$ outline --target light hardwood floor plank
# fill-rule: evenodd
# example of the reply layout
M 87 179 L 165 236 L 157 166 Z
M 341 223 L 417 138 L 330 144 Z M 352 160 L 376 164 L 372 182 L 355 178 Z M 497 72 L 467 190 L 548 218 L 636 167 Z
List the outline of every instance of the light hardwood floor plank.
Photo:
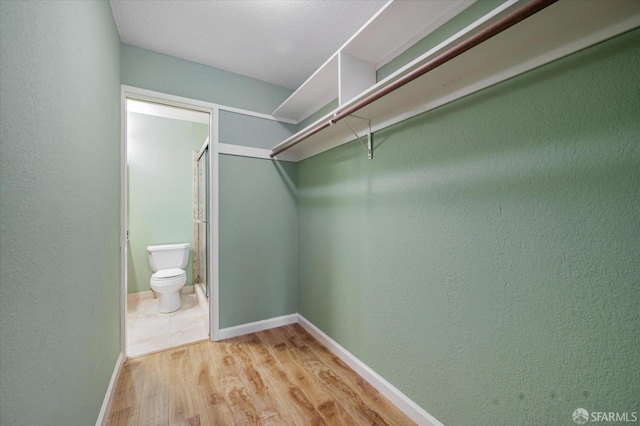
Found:
M 112 405 L 104 423 L 109 426 L 132 425 L 161 425 L 174 426 L 221 425 L 297 426 L 318 425 L 410 425 L 415 424 L 369 384 L 297 324 L 293 324 L 219 342 L 201 342 L 130 360 L 125 363 L 117 384 Z
M 383 396 L 365 380 L 357 374 L 338 357 L 332 353 L 299 325 L 295 324 L 292 328 L 298 328 L 297 332 L 293 332 L 292 329 L 282 330 L 292 344 L 302 345 L 302 347 L 309 347 L 310 351 L 305 350 L 295 351 L 303 357 L 302 362 L 313 362 L 314 358 L 308 354 L 313 353 L 322 362 L 310 365 L 318 378 L 328 384 L 330 389 L 334 391 L 339 400 L 349 400 L 348 406 L 356 409 L 362 417 L 361 421 L 365 424 L 380 425 L 392 425 L 407 424 L 403 422 L 398 422 L 394 419 L 404 417 L 403 413 Z
M 256 400 L 263 411 L 261 415 L 262 424 L 267 425 L 282 425 L 293 424 L 290 418 L 292 416 L 282 413 L 288 411 L 279 404 L 283 397 L 283 390 L 279 382 L 273 380 L 273 371 L 269 366 L 263 363 L 259 353 L 254 347 L 262 345 L 256 335 L 250 335 L 241 337 L 235 340 L 235 344 L 230 347 L 234 355 L 238 357 L 241 361 L 243 366 L 243 373 L 246 382 L 250 383 L 251 388 L 257 396 Z M 295 417 L 300 418 L 301 413 L 299 411 L 295 413 Z
M 168 352 L 162 352 L 139 359 L 144 364 L 144 387 L 143 385 L 140 407 L 138 408 L 139 414 L 139 425 L 143 426 L 154 425 L 169 424 L 169 399 L 168 366 Z
M 228 372 L 232 374 L 233 380 L 228 382 L 229 384 L 233 383 L 233 387 L 232 392 L 228 394 L 231 402 L 241 408 L 250 423 L 255 425 L 262 424 L 266 418 L 268 421 L 278 414 L 269 408 L 273 406 L 265 404 L 263 399 L 265 392 L 265 387 L 264 382 L 253 369 L 251 360 L 247 356 L 242 347 L 242 342 L 236 341 L 232 344 L 224 344 L 224 357 Z
M 169 377 L 168 384 L 169 392 L 169 408 L 170 424 L 185 425 L 200 424 L 198 411 L 199 405 L 196 401 L 199 397 L 198 393 L 192 390 L 197 386 L 191 371 L 193 367 L 191 360 L 189 347 L 183 347 L 167 351 L 169 358 L 169 365 L 168 369 Z
M 132 360 L 132 362 L 126 363 L 123 367 L 115 390 L 110 413 L 107 417 L 107 425 L 113 426 L 138 425 L 138 408 L 140 404 L 141 393 L 144 381 L 143 372 L 143 368 L 141 364 Z
M 268 330 L 261 334 L 260 339 L 264 343 L 263 347 L 268 348 L 275 352 L 278 361 L 284 370 L 286 370 L 295 382 L 299 389 L 303 389 L 315 403 L 314 407 L 327 424 L 336 425 L 350 425 L 357 424 L 356 420 L 349 414 L 325 385 L 317 379 L 311 370 L 309 364 L 303 365 L 300 364 L 300 355 L 296 356 L 296 351 L 287 350 L 287 339 L 285 334 L 277 330 Z M 296 348 L 304 351 L 304 348 Z
M 212 360 L 207 343 L 203 342 L 190 346 L 192 364 L 197 388 L 195 391 L 199 394 L 197 401 L 200 408 L 201 424 L 206 425 L 219 425 L 233 424 L 232 415 L 225 401 L 221 386 L 214 373 L 217 368 L 216 362 Z
M 260 367 L 271 386 L 276 392 L 277 403 L 281 405 L 283 409 L 290 413 L 294 413 L 292 420 L 283 424 L 296 424 L 325 425 L 326 423 L 322 417 L 317 411 L 303 390 L 296 386 L 291 376 L 291 371 L 282 368 L 277 359 L 272 356 L 268 358 L 269 363 L 262 363 L 260 351 L 254 349 L 252 351 Z M 253 347 L 269 348 L 257 335 L 251 335 L 238 338 L 242 341 L 250 340 L 249 348 Z M 283 401 L 287 401 L 289 405 L 282 405 Z

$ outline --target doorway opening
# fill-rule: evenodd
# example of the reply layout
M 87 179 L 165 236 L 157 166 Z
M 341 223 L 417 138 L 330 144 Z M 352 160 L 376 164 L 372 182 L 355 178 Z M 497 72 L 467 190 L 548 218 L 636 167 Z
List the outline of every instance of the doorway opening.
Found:
M 212 209 L 214 197 L 210 194 L 217 172 L 212 174 L 213 160 L 210 152 L 218 153 L 211 142 L 217 115 L 217 107 L 183 99 L 137 89 L 123 87 L 123 185 L 122 234 L 124 253 L 121 259 L 123 268 L 122 341 L 127 357 L 140 356 L 200 340 L 210 339 L 216 335 L 214 304 L 209 302 L 217 292 L 217 274 L 210 269 L 216 266 L 217 240 L 211 238 L 217 223 L 217 207 Z M 189 258 L 182 257 L 178 264 L 164 264 L 165 251 L 161 263 L 154 262 L 158 247 L 163 250 L 181 246 Z M 176 310 L 173 304 L 170 313 L 159 302 L 166 292 L 164 284 L 174 282 L 180 303 Z

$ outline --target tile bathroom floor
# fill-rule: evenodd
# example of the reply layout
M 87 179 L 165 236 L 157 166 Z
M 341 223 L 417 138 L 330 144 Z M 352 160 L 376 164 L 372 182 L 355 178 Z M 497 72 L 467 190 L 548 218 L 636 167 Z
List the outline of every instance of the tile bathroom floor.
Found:
M 181 294 L 182 307 L 175 312 L 164 314 L 157 312 L 157 299 L 146 299 L 130 301 L 127 305 L 127 320 L 128 356 L 133 357 L 209 338 L 208 325 L 208 319 L 201 311 L 195 293 Z

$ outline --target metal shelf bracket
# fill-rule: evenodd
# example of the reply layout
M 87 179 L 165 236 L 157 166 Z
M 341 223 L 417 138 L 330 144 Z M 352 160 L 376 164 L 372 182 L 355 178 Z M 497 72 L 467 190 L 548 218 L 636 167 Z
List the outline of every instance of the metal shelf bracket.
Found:
M 347 117 L 353 117 L 358 119 L 367 121 L 367 142 L 366 144 L 353 128 L 349 124 L 346 119 L 342 120 L 360 142 L 367 150 L 368 154 L 368 159 L 373 159 L 373 149 L 371 129 L 371 120 L 367 118 L 357 116 L 352 114 Z

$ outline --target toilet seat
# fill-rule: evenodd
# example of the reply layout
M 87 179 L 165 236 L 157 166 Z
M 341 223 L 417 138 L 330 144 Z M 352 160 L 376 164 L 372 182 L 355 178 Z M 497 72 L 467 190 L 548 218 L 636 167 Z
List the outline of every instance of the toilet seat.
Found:
M 184 270 L 176 268 L 169 269 L 160 270 L 152 274 L 152 279 L 159 281 L 173 279 L 180 277 L 184 275 L 186 276 L 186 272 Z

